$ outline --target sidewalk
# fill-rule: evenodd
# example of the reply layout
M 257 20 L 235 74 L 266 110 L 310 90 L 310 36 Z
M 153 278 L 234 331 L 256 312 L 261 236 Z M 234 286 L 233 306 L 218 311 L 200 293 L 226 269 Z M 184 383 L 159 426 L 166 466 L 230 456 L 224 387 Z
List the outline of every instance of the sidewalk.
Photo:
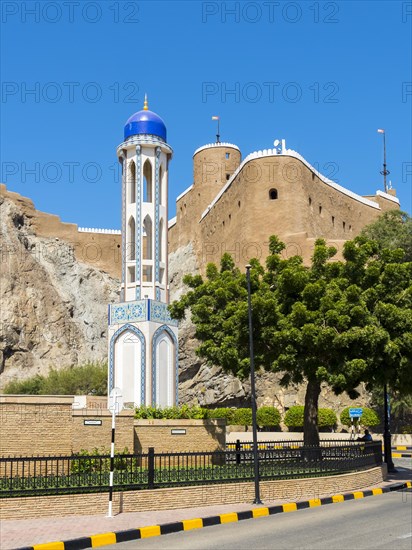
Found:
M 0 533 L 0 549 L 8 550 L 50 542 L 68 540 L 84 536 L 87 537 L 97 534 L 155 525 L 197 518 L 201 518 L 233 512 L 240 512 L 263 506 L 257 506 L 250 503 L 235 504 L 214 506 L 145 512 L 123 513 L 111 518 L 107 518 L 103 516 L 74 516 L 58 518 L 57 517 L 21 520 L 5 520 L 1 522 Z M 390 475 L 388 480 L 377 487 L 383 488 L 398 482 L 412 481 L 412 470 L 400 467 L 398 473 Z M 263 505 L 268 506 L 282 504 L 287 501 L 265 501 Z M 331 495 L 319 495 L 319 498 L 326 497 Z M 369 490 L 373 487 L 366 487 L 362 490 Z

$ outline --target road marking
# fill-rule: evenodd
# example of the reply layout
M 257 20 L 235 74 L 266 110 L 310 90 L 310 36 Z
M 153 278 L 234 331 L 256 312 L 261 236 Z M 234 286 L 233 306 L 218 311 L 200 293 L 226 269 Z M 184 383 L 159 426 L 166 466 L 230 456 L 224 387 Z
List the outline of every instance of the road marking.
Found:
M 220 517 L 222 525 L 224 523 L 236 522 L 238 521 L 238 517 L 237 513 L 228 513 L 224 514 L 221 514 Z

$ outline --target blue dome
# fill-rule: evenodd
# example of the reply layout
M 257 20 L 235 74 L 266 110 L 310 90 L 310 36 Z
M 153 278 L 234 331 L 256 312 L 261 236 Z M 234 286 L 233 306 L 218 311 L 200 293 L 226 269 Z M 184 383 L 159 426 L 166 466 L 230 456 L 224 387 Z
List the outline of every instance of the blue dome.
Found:
M 127 121 L 124 128 L 124 139 L 134 135 L 145 134 L 149 134 L 157 136 L 164 140 L 166 142 L 166 137 L 167 133 L 165 124 L 161 118 L 155 113 L 149 110 L 141 110 L 132 115 Z

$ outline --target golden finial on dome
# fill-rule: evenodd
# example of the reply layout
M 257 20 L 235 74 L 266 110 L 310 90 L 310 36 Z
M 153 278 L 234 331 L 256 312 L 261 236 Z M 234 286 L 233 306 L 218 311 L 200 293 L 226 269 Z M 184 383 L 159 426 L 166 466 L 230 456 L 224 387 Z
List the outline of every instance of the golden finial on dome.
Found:
M 148 105 L 147 94 L 145 94 L 145 96 L 143 110 L 148 110 Z

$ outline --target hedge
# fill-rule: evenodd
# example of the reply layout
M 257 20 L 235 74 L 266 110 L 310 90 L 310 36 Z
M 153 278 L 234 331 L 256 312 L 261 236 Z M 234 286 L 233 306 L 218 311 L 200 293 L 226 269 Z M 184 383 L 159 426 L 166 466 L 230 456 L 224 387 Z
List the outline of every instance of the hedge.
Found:
M 162 408 L 154 407 L 142 406 L 135 409 L 135 418 L 140 419 L 209 419 L 222 418 L 226 419 L 228 425 L 235 425 L 250 426 L 252 423 L 252 412 L 250 408 L 224 408 L 208 409 L 195 406 L 181 405 L 183 406 L 166 407 Z M 280 421 L 280 413 L 275 407 L 262 407 L 257 410 L 257 423 L 259 426 L 266 427 L 278 426 Z
M 363 411 L 360 420 L 360 424 L 363 426 L 378 426 L 381 422 L 376 412 L 372 409 L 363 406 Z M 349 407 L 346 407 L 341 413 L 340 417 L 341 423 L 347 426 L 351 426 L 351 420 L 349 414 Z
M 303 428 L 304 422 L 304 406 L 293 406 L 288 409 L 285 415 L 284 420 L 285 425 L 289 428 Z M 335 426 L 337 422 L 337 418 L 336 414 L 332 409 L 328 408 L 319 408 L 318 413 L 318 427 L 321 428 L 331 427 Z

